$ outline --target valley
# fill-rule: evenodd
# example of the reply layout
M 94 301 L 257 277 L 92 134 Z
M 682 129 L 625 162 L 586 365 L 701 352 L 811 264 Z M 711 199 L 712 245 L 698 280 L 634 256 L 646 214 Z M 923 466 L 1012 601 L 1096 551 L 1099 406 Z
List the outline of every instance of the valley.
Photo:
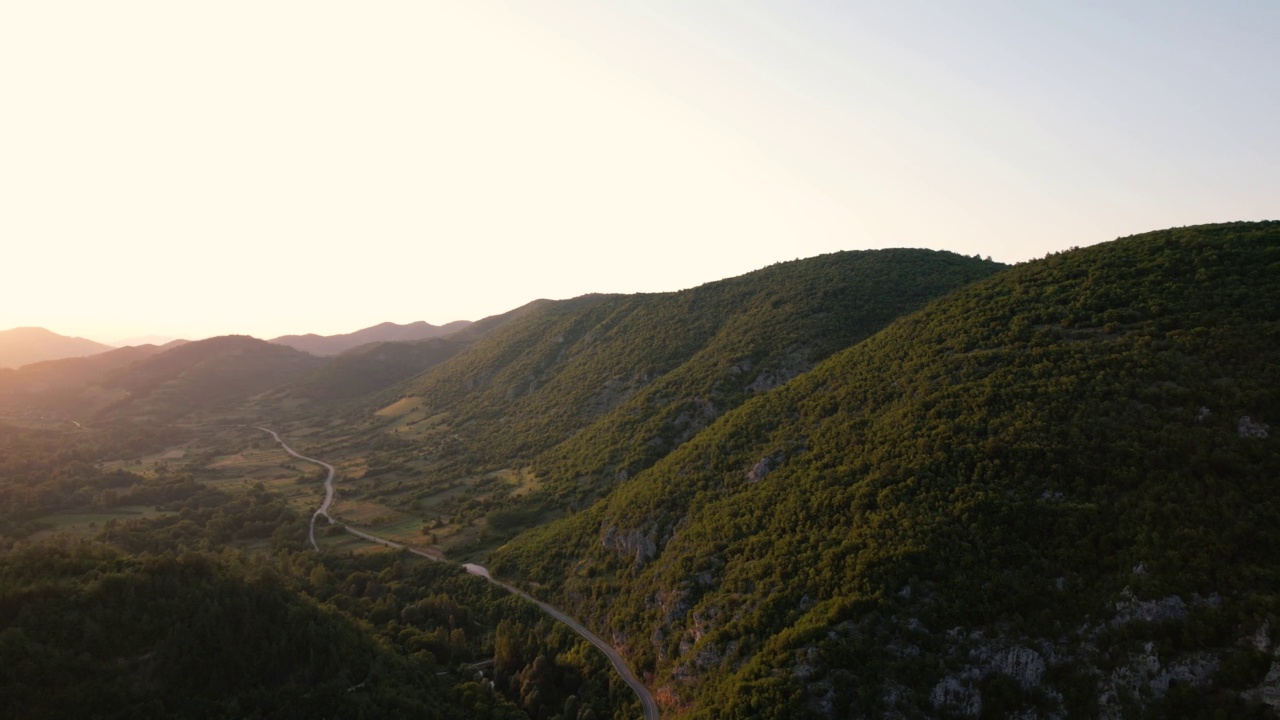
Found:
M 0 712 L 77 713 L 30 690 L 40 673 L 80 674 L 81 699 L 136 712 L 161 695 L 167 715 L 235 716 L 236 708 L 189 689 L 148 658 L 168 658 L 179 641 L 207 646 L 230 684 L 243 649 L 226 632 L 245 616 L 268 624 L 243 701 L 276 708 L 272 716 L 333 711 L 398 716 L 526 718 L 683 717 L 1277 717 L 1280 678 L 1280 445 L 1280 222 L 1215 224 L 1151 232 L 1011 266 L 928 249 L 843 252 L 788 262 L 678 292 L 543 300 L 430 337 L 357 346 L 325 357 L 243 336 L 33 364 L 0 373 L 0 656 L 9 661 Z M 183 639 L 161 632 L 156 620 L 189 612 L 204 618 Z M 81 640 L 59 633 L 59 625 L 94 628 Z M 202 604 L 184 586 L 221 600 Z

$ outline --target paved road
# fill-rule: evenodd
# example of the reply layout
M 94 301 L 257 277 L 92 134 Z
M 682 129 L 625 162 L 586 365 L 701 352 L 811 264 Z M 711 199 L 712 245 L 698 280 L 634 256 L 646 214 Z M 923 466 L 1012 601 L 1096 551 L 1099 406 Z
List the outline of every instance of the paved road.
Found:
M 328 510 L 332 503 L 334 495 L 333 481 L 335 477 L 335 470 L 333 466 L 317 459 L 306 457 L 298 453 L 285 443 L 275 431 L 259 426 L 254 426 L 258 429 L 268 433 L 274 438 L 287 453 L 299 459 L 322 466 L 329 472 L 324 482 L 325 498 L 318 510 L 313 515 L 310 525 L 309 539 L 315 549 L 320 550 L 315 535 L 315 529 L 317 518 L 323 516 L 331 526 L 335 521 L 328 515 Z
M 654 697 L 632 671 L 621 656 L 614 648 L 577 621 L 558 609 L 540 601 L 518 588 L 491 576 L 487 568 L 474 564 L 468 563 L 461 566 L 467 573 L 481 577 L 498 586 L 535 604 L 546 613 L 568 626 L 604 653 L 620 676 L 636 693 L 641 702 L 645 720 L 660 720 L 659 708 Z M 325 462 L 300 455 L 287 445 L 276 432 L 263 427 L 254 426 L 272 435 L 285 451 L 296 458 L 322 466 L 329 471 L 324 484 L 326 492 L 325 500 L 311 519 L 310 539 L 315 549 L 319 549 L 315 536 L 315 525 L 317 517 L 324 516 L 331 525 L 335 522 L 327 512 L 333 500 L 334 467 Z M 402 549 L 434 561 L 444 561 L 442 557 L 348 526 L 343 526 L 347 532 L 372 542 L 396 549 Z
M 484 578 L 490 582 L 537 605 L 546 613 L 565 624 L 594 645 L 605 654 L 621 677 L 636 693 L 640 700 L 646 720 L 660 720 L 659 709 L 655 699 L 644 684 L 636 677 L 619 653 L 610 645 L 574 619 L 556 608 L 538 600 L 525 592 L 507 583 L 492 577 L 485 567 L 468 563 L 462 566 L 468 573 Z

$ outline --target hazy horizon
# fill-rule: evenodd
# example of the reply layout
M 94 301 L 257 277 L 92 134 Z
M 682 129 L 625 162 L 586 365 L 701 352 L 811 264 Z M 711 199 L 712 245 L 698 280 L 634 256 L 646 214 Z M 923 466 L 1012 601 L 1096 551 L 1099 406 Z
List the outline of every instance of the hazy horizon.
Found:
M 382 322 L 477 320 L 543 297 L 677 290 L 751 271 L 775 262 L 848 249 L 927 247 L 1012 262 L 1164 227 L 1280 217 L 1280 133 L 1280 4 L 1131 2 L 1096 5 L 970 3 L 957 7 L 917 3 L 694 3 L 665 0 L 622 6 L 575 0 L 531 4 L 497 0 L 452 4 L 392 2 L 371 6 L 231 2 L 199 6 L 136 0 L 107 4 L 70 0 L 0 7 L 0 81 L 10 108 L 0 119 L 0 227 L 9 271 L 0 285 L 0 328 L 31 326 L 101 341 L 151 335 L 192 339 L 221 335 L 341 334 Z

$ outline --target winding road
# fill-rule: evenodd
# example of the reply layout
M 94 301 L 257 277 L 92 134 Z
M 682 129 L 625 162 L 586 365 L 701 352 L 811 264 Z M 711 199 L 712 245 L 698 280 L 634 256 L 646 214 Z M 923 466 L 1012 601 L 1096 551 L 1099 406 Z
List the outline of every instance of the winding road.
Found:
M 470 574 L 481 577 L 513 594 L 517 595 L 535 604 L 546 613 L 568 626 L 599 649 L 610 661 L 619 675 L 636 693 L 640 700 L 646 720 L 658 720 L 660 716 L 656 700 L 644 685 L 635 675 L 618 652 L 601 638 L 571 617 L 554 607 L 538 600 L 525 592 L 507 583 L 492 577 L 485 567 L 468 563 L 461 566 Z
M 333 518 L 328 514 L 328 510 L 332 503 L 334 496 L 333 482 L 335 477 L 335 468 L 331 465 L 317 459 L 307 457 L 298 453 L 285 443 L 276 432 L 264 427 L 254 426 L 258 429 L 270 434 L 288 454 L 299 459 L 319 465 L 326 469 L 328 474 L 324 482 L 325 498 L 321 505 L 311 517 L 309 536 L 311 544 L 318 551 L 319 547 L 315 535 L 315 529 L 317 518 L 323 516 L 330 525 L 334 524 Z M 364 535 L 357 532 L 356 535 Z
M 645 720 L 660 720 L 659 708 L 654 697 L 634 673 L 615 649 L 580 623 L 560 610 L 537 599 L 516 587 L 493 577 L 484 566 L 468 563 L 461 566 L 467 573 L 483 578 L 489 582 L 536 605 L 547 614 L 565 624 L 601 651 L 609 660 L 621 678 L 637 695 L 641 703 Z M 269 433 L 287 453 L 296 458 L 322 466 L 329 472 L 324 484 L 326 498 L 311 518 L 310 540 L 314 548 L 320 550 L 315 537 L 315 525 L 318 517 L 324 516 L 331 526 L 335 522 L 328 512 L 334 497 L 333 481 L 335 476 L 334 466 L 322 461 L 299 454 L 284 442 L 276 432 L 264 427 L 254 426 L 260 430 Z M 344 525 L 346 531 L 363 539 L 395 549 L 405 550 L 434 561 L 444 561 L 441 557 Z

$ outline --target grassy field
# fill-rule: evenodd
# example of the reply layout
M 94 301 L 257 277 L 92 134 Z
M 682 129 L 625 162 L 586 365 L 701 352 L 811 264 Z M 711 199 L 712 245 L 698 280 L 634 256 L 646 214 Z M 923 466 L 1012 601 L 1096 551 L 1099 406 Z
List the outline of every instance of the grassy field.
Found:
M 262 425 L 276 430 L 298 452 L 330 462 L 337 468 L 335 502 L 330 512 L 336 521 L 414 548 L 439 550 L 458 560 L 471 558 L 503 542 L 503 529 L 491 527 L 485 516 L 489 509 L 503 507 L 509 498 L 528 495 L 541 485 L 530 468 L 508 468 L 447 482 L 427 484 L 429 461 L 387 453 L 370 453 L 350 442 L 359 429 L 334 417 L 321 422 L 274 424 L 266 421 Z M 196 480 L 228 493 L 244 492 L 258 484 L 284 497 L 302 516 L 309 516 L 323 500 L 323 468 L 287 454 L 270 436 L 252 426 L 230 425 L 202 433 L 197 440 L 138 459 L 123 460 L 111 463 L 148 476 L 168 472 L 190 472 Z M 379 411 L 386 431 L 400 430 L 403 435 L 426 435 L 447 428 L 445 416 L 424 417 L 419 399 L 408 397 Z M 363 552 L 371 544 L 341 531 L 321 527 L 317 538 L 323 547 Z
M 70 511 L 57 513 L 41 518 L 43 522 L 51 523 L 54 527 L 34 533 L 30 539 L 37 540 L 60 534 L 65 534 L 78 537 L 91 535 L 99 531 L 110 520 L 120 521 L 175 514 L 173 512 L 157 510 L 154 506 L 126 505 L 117 507 L 100 509 L 89 512 L 80 512 Z
M 400 417 L 411 412 L 421 406 L 423 402 L 422 398 L 414 397 L 406 397 L 391 404 L 376 412 L 376 415 L 383 417 Z

